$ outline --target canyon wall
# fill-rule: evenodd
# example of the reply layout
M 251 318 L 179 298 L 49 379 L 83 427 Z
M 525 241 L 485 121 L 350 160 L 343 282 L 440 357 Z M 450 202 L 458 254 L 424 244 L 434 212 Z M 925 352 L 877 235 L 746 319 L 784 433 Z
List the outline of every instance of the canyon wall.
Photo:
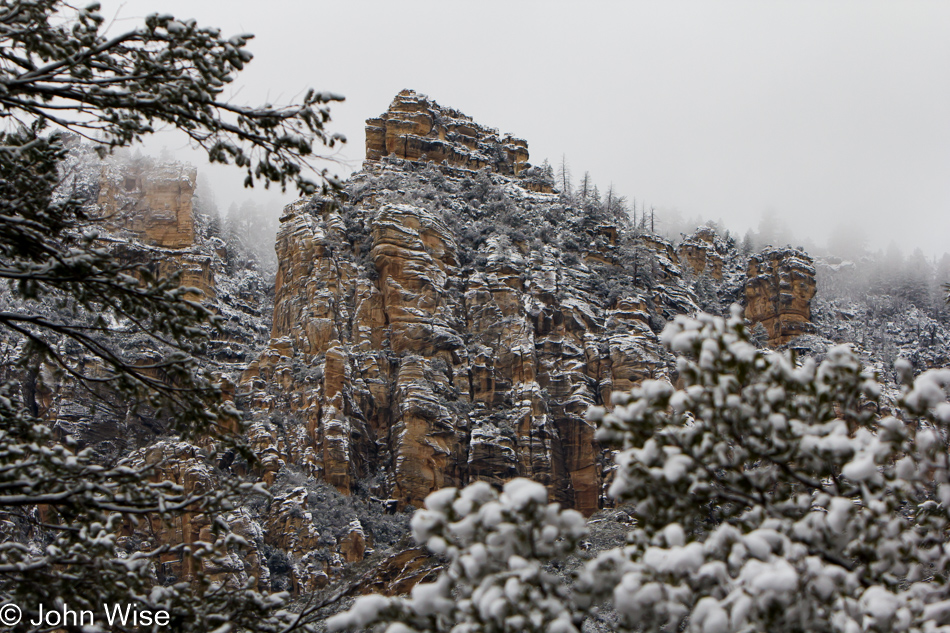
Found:
M 750 257 L 748 262 L 747 279 L 745 285 L 745 317 L 753 325 L 761 323 L 767 332 L 769 345 L 774 347 L 787 343 L 798 336 L 814 332 L 811 310 L 811 301 L 816 291 L 815 269 L 812 258 L 801 250 L 786 248 L 770 248 Z
M 628 389 L 644 378 L 669 376 L 670 365 L 655 336 L 665 317 L 695 308 L 670 244 L 657 237 L 634 237 L 627 220 L 584 211 L 530 184 L 527 143 L 502 136 L 414 92 L 402 91 L 385 114 L 367 122 L 367 161 L 347 182 L 345 205 L 314 199 L 287 207 L 276 242 L 279 258 L 272 337 L 268 350 L 245 371 L 239 391 L 253 409 L 288 418 L 282 430 L 256 422 L 260 445 L 276 447 L 261 476 L 270 480 L 291 464 L 347 493 L 360 480 L 376 476 L 398 505 L 419 505 L 430 492 L 445 486 L 461 486 L 476 478 L 499 484 L 515 476 L 528 476 L 547 485 L 553 499 L 589 514 L 602 505 L 605 462 L 584 413 L 591 404 L 608 404 L 611 391 Z M 620 279 L 632 257 L 649 284 Z
M 126 230 L 143 243 L 160 247 L 180 249 L 192 246 L 195 240 L 192 201 L 195 190 L 197 171 L 192 165 L 170 161 L 156 162 L 146 159 L 106 160 L 102 165 L 99 192 L 97 203 L 101 216 L 111 230 Z
M 713 229 L 707 226 L 698 228 L 692 235 L 686 237 L 677 247 L 677 253 L 680 260 L 696 274 L 705 274 L 716 280 L 722 280 L 725 249 L 725 245 Z

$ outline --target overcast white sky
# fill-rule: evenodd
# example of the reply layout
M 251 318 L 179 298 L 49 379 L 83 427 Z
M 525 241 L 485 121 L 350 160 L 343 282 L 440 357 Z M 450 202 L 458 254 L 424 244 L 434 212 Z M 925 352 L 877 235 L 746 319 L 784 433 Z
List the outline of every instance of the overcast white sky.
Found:
M 566 156 L 576 178 L 587 170 L 602 189 L 612 182 L 622 193 L 683 214 L 721 220 L 735 232 L 756 226 L 766 208 L 776 210 L 800 237 L 821 245 L 835 225 L 865 226 L 875 248 L 896 240 L 906 254 L 919 245 L 929 255 L 950 251 L 950 2 L 427 2 L 191 0 L 103 0 L 103 14 L 135 19 L 157 10 L 222 28 L 226 34 L 252 32 L 255 58 L 235 84 L 238 102 L 290 101 L 308 87 L 345 94 L 348 100 L 333 107 L 331 129 L 348 135 L 341 174 L 359 166 L 364 154 L 364 119 L 381 114 L 401 88 L 413 88 L 484 123 L 527 139 L 533 164 Z M 245 197 L 238 172 L 210 173 L 222 207 Z M 139 21 L 130 19 L 112 26 L 117 32 Z M 178 142 L 167 137 L 155 143 L 173 146 Z

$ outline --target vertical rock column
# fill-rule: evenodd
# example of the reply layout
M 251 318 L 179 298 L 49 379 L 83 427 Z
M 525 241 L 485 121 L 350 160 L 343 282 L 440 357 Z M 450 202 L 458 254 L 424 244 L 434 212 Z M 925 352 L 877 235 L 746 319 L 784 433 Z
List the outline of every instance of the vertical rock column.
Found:
M 435 392 L 441 388 L 450 388 L 447 368 L 453 364 L 453 351 L 462 347 L 462 339 L 457 335 L 453 303 L 446 290 L 447 279 L 455 270 L 455 246 L 446 226 L 426 210 L 408 205 L 391 205 L 381 209 L 373 221 L 371 254 L 378 274 L 378 284 L 392 356 L 398 367 L 392 388 L 391 425 L 389 444 L 393 459 L 394 495 L 402 501 L 419 505 L 429 493 L 441 487 L 461 484 L 459 465 L 464 456 L 459 420 L 442 402 Z
M 745 289 L 746 302 L 745 317 L 753 324 L 762 323 L 768 334 L 769 346 L 780 346 L 800 335 L 813 332 L 810 302 L 816 291 L 815 271 L 812 259 L 804 252 L 790 248 L 769 248 L 749 259 Z

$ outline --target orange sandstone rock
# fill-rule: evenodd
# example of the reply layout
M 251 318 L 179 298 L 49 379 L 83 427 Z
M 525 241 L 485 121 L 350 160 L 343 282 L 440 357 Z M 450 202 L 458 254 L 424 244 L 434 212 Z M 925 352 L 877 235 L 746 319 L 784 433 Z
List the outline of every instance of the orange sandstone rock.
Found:
M 127 229 L 144 242 L 151 245 L 170 248 L 186 248 L 194 244 L 194 233 L 192 200 L 195 190 L 197 171 L 193 166 L 176 162 L 156 162 L 144 160 L 112 161 L 103 164 L 98 200 L 100 211 L 111 229 Z
M 479 125 L 469 117 L 455 110 L 441 106 L 427 97 L 411 90 L 403 90 L 395 98 L 387 112 L 379 117 L 366 120 L 366 155 L 368 160 L 375 160 L 393 154 L 398 158 L 415 161 L 428 160 L 438 163 L 445 161 L 449 166 L 475 170 L 488 166 L 501 173 L 518 175 L 527 165 L 529 154 L 526 141 L 509 135 L 501 136 L 497 130 Z
M 745 286 L 745 317 L 753 324 L 762 323 L 768 333 L 768 341 L 771 346 L 781 345 L 800 335 L 815 331 L 811 321 L 811 301 L 816 291 L 815 271 L 812 258 L 802 251 L 790 248 L 770 248 L 750 258 Z
M 723 255 L 720 251 L 724 245 L 717 237 L 715 232 L 712 228 L 704 226 L 699 228 L 694 234 L 686 238 L 677 248 L 678 259 L 691 268 L 696 275 L 704 273 L 716 280 L 722 280 Z

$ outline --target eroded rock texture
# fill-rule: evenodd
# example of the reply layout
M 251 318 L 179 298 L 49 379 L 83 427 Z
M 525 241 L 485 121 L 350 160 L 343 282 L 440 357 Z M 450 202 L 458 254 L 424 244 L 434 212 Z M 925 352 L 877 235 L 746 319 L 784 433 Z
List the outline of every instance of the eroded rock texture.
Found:
M 703 226 L 682 241 L 677 249 L 679 260 L 689 267 L 696 275 L 705 274 L 716 280 L 723 280 L 723 269 L 725 245 L 712 228 Z
M 229 270 L 215 245 L 222 240 L 210 237 L 208 218 L 195 212 L 194 201 L 195 168 L 179 163 L 160 163 L 118 152 L 102 161 L 89 146 L 67 138 L 69 151 L 62 165 L 62 185 L 55 195 L 76 197 L 90 217 L 106 220 L 96 225 L 101 244 L 120 263 L 143 268 L 160 277 L 179 273 L 181 284 L 198 289 L 189 298 L 203 301 L 221 317 L 221 326 L 211 334 L 209 356 L 220 375 L 226 398 L 234 384 L 226 373 L 258 356 L 270 330 L 269 304 L 259 272 L 252 270 Z M 72 380 L 66 373 L 43 361 L 25 370 L 6 358 L 0 364 L 0 375 L 18 377 L 24 404 L 49 424 L 58 439 L 68 436 L 81 448 L 88 449 L 105 464 L 128 458 L 130 466 L 149 467 L 153 482 L 168 481 L 195 495 L 218 488 L 222 477 L 221 464 L 209 459 L 208 437 L 189 443 L 169 435 L 169 419 L 147 406 L 132 407 L 125 397 L 104 389 L 101 394 Z M 265 521 L 245 507 L 225 515 L 233 531 L 244 538 L 251 546 L 214 562 L 185 557 L 173 548 L 216 538 L 210 518 L 196 507 L 172 516 L 145 515 L 137 524 L 127 523 L 116 546 L 125 552 L 150 551 L 170 546 L 155 563 L 154 572 L 159 583 L 190 581 L 201 570 L 216 582 L 235 587 L 248 583 L 271 584 L 271 575 L 264 551 L 272 545 L 263 538 L 284 529 L 294 529 L 295 539 L 277 540 L 273 547 L 312 547 L 305 524 L 287 503 L 275 505 Z M 119 326 L 110 341 L 116 354 L 131 364 L 139 364 L 163 359 L 170 352 L 144 331 L 128 331 Z M 106 377 L 108 369 L 77 345 L 63 345 L 66 357 L 87 375 Z M 317 585 L 327 562 L 307 559 L 301 555 L 297 565 L 308 575 L 293 587 L 302 591 Z M 158 369 L 150 371 L 151 377 L 162 379 L 163 375 Z M 235 420 L 221 421 L 235 431 Z
M 402 506 L 419 504 L 433 490 L 481 479 L 499 483 L 520 475 L 546 483 L 553 499 L 589 514 L 601 505 L 605 463 L 584 414 L 591 404 L 609 404 L 609 394 L 647 378 L 668 376 L 670 368 L 655 336 L 667 316 L 696 309 L 671 245 L 660 238 L 635 236 L 626 217 L 612 217 L 601 209 L 581 209 L 559 195 L 541 192 L 525 181 L 527 149 L 422 96 L 405 90 L 382 117 L 367 122 L 367 163 L 346 183 L 347 203 L 341 207 L 320 200 L 302 201 L 287 207 L 277 238 L 279 261 L 271 346 L 245 371 L 240 392 L 253 409 L 285 419 L 281 432 L 255 421 L 261 444 L 270 451 L 261 476 L 270 480 L 290 464 L 348 494 L 358 480 L 381 476 L 388 494 Z
M 103 163 L 97 204 L 110 229 L 125 229 L 146 244 L 170 248 L 186 248 L 194 244 L 194 223 L 192 201 L 194 195 L 197 171 L 193 166 L 184 163 L 168 161 L 156 163 L 146 159 L 134 160 L 111 160 Z
M 767 249 L 749 259 L 745 289 L 746 304 L 744 317 L 753 324 L 762 323 L 768 334 L 769 346 L 778 346 L 786 343 L 798 336 L 813 332 L 815 328 L 811 322 L 811 301 L 816 291 L 815 269 L 812 258 L 802 251 L 788 247 Z
M 187 547 L 198 541 L 214 542 L 217 538 L 209 517 L 195 504 L 195 511 L 186 511 L 173 515 L 170 521 L 157 514 L 146 515 L 136 525 L 129 521 L 117 545 L 129 553 L 136 551 L 148 552 L 168 545 L 172 549 L 161 554 L 155 570 L 158 582 L 166 583 L 193 580 L 198 570 L 206 574 L 214 581 L 237 588 L 251 580 L 256 583 L 268 583 L 269 573 L 259 548 L 253 546 L 254 542 L 260 542 L 262 534 L 260 527 L 246 510 L 238 509 L 224 518 L 234 532 L 247 540 L 252 546 L 239 553 L 235 551 L 224 557 L 213 561 L 184 556 L 179 546 Z M 189 443 L 163 440 L 131 453 L 130 464 L 135 468 L 150 467 L 152 482 L 171 482 L 196 495 L 215 488 L 217 476 L 214 467 L 207 461 L 205 451 Z
M 178 275 L 182 285 L 197 289 L 186 298 L 206 302 L 221 318 L 219 327 L 211 332 L 209 355 L 218 363 L 217 370 L 224 372 L 236 365 L 243 368 L 258 353 L 268 338 L 271 316 L 261 274 L 254 270 L 228 270 L 220 239 L 208 233 L 209 218 L 196 213 L 194 192 L 197 172 L 192 165 L 133 156 L 122 150 L 101 160 L 91 146 L 68 137 L 69 152 L 62 166 L 62 185 L 58 195 L 72 195 L 84 202 L 87 215 L 105 220 L 99 226 L 101 242 L 123 264 L 143 267 L 158 276 Z M 64 434 L 72 435 L 83 444 L 95 447 L 100 454 L 115 457 L 145 445 L 166 431 L 166 422 L 143 412 L 118 416 L 102 408 L 84 391 L 46 367 L 41 367 L 26 379 L 32 407 Z M 128 336 L 117 335 L 118 351 L 131 362 L 147 359 L 156 360 L 168 352 L 142 332 Z M 116 412 L 128 408 L 115 403 Z
M 305 593 L 317 590 L 374 551 L 376 541 L 389 546 L 407 534 L 407 514 L 396 515 L 395 503 L 354 504 L 335 490 L 299 475 L 298 465 L 316 461 L 307 455 L 290 455 L 291 467 L 278 479 L 279 463 L 291 448 L 307 449 L 307 444 L 287 435 L 296 429 L 267 419 L 255 421 L 246 434 L 261 458 L 260 473 L 249 473 L 248 463 L 232 454 L 212 458 L 211 438 L 196 438 L 190 443 L 170 435 L 168 418 L 146 406 L 136 407 L 110 392 L 100 398 L 43 362 L 25 371 L 8 353 L 0 361 L 0 376 L 18 378 L 25 404 L 49 424 L 59 438 L 69 437 L 106 464 L 127 458 L 132 466 L 148 466 L 154 482 L 166 481 L 193 495 L 221 488 L 230 476 L 261 476 L 271 487 L 272 497 L 247 496 L 243 505 L 223 515 L 233 531 L 248 543 L 242 551 L 235 546 L 227 556 L 215 561 L 186 557 L 177 549 L 217 538 L 209 516 L 197 506 L 164 518 L 150 515 L 124 526 L 117 547 L 128 553 L 162 550 L 154 565 L 155 580 L 164 584 L 194 580 L 199 571 L 225 586 L 243 586 L 249 583 L 275 590 Z M 272 322 L 268 294 L 260 271 L 227 261 L 228 250 L 200 210 L 200 198 L 191 199 L 195 179 L 194 168 L 116 153 L 103 161 L 87 146 L 71 139 L 59 195 L 77 196 L 90 217 L 101 217 L 99 242 L 124 264 L 140 266 L 159 276 L 178 273 L 182 283 L 202 291 L 201 298 L 221 319 L 211 335 L 208 360 L 221 379 L 225 398 L 233 396 L 233 381 L 253 358 L 258 358 L 270 335 Z M 117 332 L 113 339 L 117 353 L 132 363 L 160 360 L 168 351 L 144 332 Z M 349 368 L 344 358 L 330 349 L 326 355 L 327 385 L 337 385 L 335 396 L 327 401 L 344 411 Z M 65 348 L 71 359 L 90 375 L 103 375 L 107 370 L 75 346 Z M 324 423 L 319 429 L 328 431 L 328 445 L 333 442 L 332 424 Z M 236 420 L 221 420 L 229 430 L 237 430 Z M 164 376 L 156 369 L 149 374 L 159 380 Z M 268 351 L 280 355 L 280 343 Z M 343 478 L 350 477 L 347 467 L 341 468 Z M 171 213 L 154 213 L 156 207 Z
M 501 136 L 496 129 L 484 127 L 456 110 L 442 107 L 427 97 L 412 90 L 403 90 L 396 97 L 385 114 L 366 121 L 366 156 L 368 160 L 376 160 L 392 154 L 399 158 L 411 160 L 428 160 L 438 163 L 445 161 L 447 165 L 476 170 L 487 166 L 500 173 L 516 175 L 526 167 L 529 155 L 526 141 L 509 135 Z

